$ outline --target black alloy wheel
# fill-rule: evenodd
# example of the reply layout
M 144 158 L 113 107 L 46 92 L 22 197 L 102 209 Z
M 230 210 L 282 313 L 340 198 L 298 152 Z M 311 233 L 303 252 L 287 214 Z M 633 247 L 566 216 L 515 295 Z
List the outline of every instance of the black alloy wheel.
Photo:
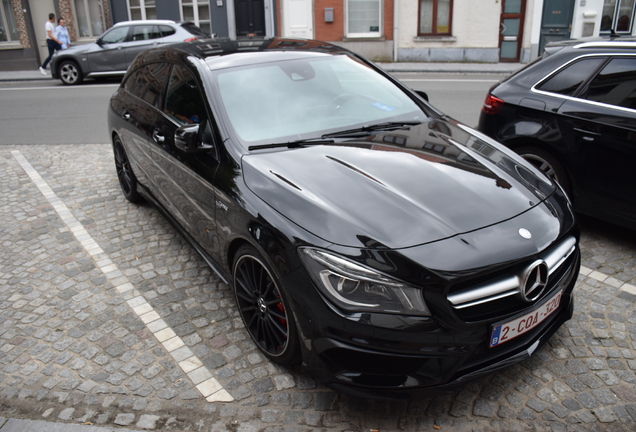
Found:
M 253 247 L 249 246 L 242 246 L 237 253 L 233 269 L 233 286 L 239 312 L 248 332 L 261 351 L 269 358 L 278 364 L 289 365 L 296 363 L 299 359 L 300 352 L 297 331 L 289 304 L 273 272 Z
M 139 202 L 142 198 L 137 189 L 137 180 L 132 170 L 127 154 L 119 137 L 115 136 L 113 140 L 113 146 L 116 172 L 123 195 L 129 201 L 134 203 Z
M 520 147 L 513 150 L 544 174 L 561 185 L 568 196 L 571 196 L 571 187 L 568 175 L 566 170 L 560 162 L 550 153 L 539 148 L 533 147 Z
M 82 73 L 80 69 L 75 62 L 68 60 L 61 63 L 58 69 L 58 74 L 63 84 L 68 85 L 74 85 L 79 84 L 83 81 L 83 77 Z

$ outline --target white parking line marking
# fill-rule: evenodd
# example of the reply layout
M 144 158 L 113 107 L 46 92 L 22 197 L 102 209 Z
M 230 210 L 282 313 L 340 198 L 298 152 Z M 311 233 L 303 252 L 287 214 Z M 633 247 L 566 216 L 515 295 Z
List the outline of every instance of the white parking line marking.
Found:
M 104 252 L 61 200 L 57 196 L 46 182 L 27 160 L 20 151 L 14 149 L 11 153 L 40 191 L 53 207 L 78 241 L 92 257 L 96 264 L 126 301 L 131 308 L 142 320 L 157 339 L 162 344 L 192 381 L 201 394 L 209 402 L 230 402 L 234 399 L 221 385 L 212 374 L 175 333 L 160 317 L 154 309 L 136 289 Z
M 636 287 L 630 284 L 625 283 L 620 289 L 629 293 L 633 295 L 636 295 Z

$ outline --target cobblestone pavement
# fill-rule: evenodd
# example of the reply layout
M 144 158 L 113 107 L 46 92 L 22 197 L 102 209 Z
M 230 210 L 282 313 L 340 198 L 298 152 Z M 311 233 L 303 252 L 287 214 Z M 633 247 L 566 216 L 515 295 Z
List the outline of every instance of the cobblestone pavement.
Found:
M 132 205 L 123 199 L 116 181 L 110 145 L 56 146 L 30 146 L 0 147 L 0 416 L 134 429 L 250 432 L 263 431 L 427 431 L 431 430 L 476 431 L 557 431 L 636 430 L 636 233 L 583 219 L 583 269 L 576 288 L 575 316 L 528 361 L 468 386 L 452 396 L 408 401 L 372 401 L 343 396 L 323 387 L 306 375 L 271 364 L 261 355 L 244 330 L 229 289 L 154 209 L 147 205 Z

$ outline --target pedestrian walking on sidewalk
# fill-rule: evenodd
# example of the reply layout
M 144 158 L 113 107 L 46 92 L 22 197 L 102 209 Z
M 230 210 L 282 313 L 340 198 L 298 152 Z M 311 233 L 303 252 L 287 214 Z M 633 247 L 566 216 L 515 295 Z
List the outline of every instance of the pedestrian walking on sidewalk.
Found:
M 42 74 L 47 76 L 46 68 L 52 57 L 55 51 L 61 50 L 61 44 L 56 35 L 54 21 L 55 23 L 55 14 L 51 13 L 49 15 L 49 20 L 45 23 L 46 39 L 49 55 L 42 65 L 39 69 Z
M 55 29 L 56 33 L 56 37 L 61 45 L 61 49 L 67 49 L 71 44 L 70 37 L 67 29 L 65 26 L 65 22 L 64 18 L 58 18 L 58 25 Z

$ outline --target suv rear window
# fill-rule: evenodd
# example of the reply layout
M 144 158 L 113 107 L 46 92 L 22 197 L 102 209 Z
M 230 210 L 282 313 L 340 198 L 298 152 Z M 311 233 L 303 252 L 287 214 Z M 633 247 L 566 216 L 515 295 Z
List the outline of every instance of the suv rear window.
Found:
M 192 23 L 188 22 L 189 23 L 183 23 L 182 26 L 185 29 L 190 33 L 196 36 L 202 36 L 206 37 L 209 36 L 208 34 L 198 27 Z
M 574 63 L 563 69 L 536 87 L 540 90 L 569 96 L 573 95 L 576 91 L 587 78 L 595 72 L 606 59 L 606 57 L 595 57 L 591 58 L 585 58 Z

